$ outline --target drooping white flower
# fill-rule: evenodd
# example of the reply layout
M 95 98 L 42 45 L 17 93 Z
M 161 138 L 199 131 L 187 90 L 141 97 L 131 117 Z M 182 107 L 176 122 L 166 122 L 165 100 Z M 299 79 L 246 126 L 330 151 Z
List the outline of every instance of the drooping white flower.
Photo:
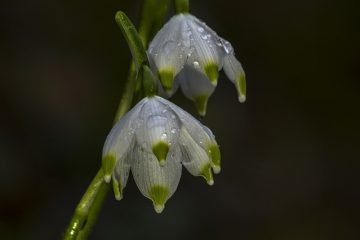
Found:
M 190 14 L 179 14 L 172 17 L 155 36 L 149 46 L 148 54 L 158 73 L 162 86 L 170 97 L 179 85 L 186 96 L 196 102 L 202 99 L 202 106 L 206 105 L 208 98 L 212 93 L 217 83 L 218 73 L 223 67 L 226 75 L 235 85 L 237 89 L 240 103 L 246 101 L 246 90 L 245 73 L 239 61 L 235 58 L 235 54 L 233 48 L 229 42 L 220 37 L 210 28 L 206 24 Z M 182 77 L 178 80 L 175 77 L 185 71 L 186 78 Z M 209 84 L 205 84 L 203 79 L 208 78 Z M 201 108 L 198 112 L 204 112 Z M 214 87 L 209 87 L 210 83 Z M 206 91 L 206 95 L 202 94 Z
M 102 165 L 105 175 L 105 181 L 109 183 L 112 178 L 115 196 L 118 201 L 122 198 L 129 174 L 131 170 L 136 183 L 142 194 L 153 201 L 155 210 L 159 213 L 163 210 L 165 202 L 169 199 L 176 190 L 181 176 L 182 164 L 192 175 L 204 177 L 209 185 L 214 184 L 212 172 L 220 173 L 220 152 L 214 136 L 210 130 L 189 114 L 169 101 L 157 96 L 144 98 L 115 125 L 109 134 L 104 145 Z

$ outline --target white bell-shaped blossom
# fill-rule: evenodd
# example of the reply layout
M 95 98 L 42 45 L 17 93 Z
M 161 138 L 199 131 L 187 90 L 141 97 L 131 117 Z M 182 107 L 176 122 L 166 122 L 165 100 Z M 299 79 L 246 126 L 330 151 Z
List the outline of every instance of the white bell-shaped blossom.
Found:
M 119 200 L 123 197 L 123 190 L 126 185 L 130 170 L 141 193 L 153 201 L 155 210 L 159 213 L 163 210 L 165 203 L 175 192 L 180 179 L 183 165 L 192 175 L 204 177 L 210 186 L 214 183 L 212 172 L 220 173 L 220 152 L 214 136 L 210 130 L 189 114 L 174 104 L 158 96 L 144 98 L 136 106 L 117 122 L 107 137 L 103 150 L 103 157 L 102 164 L 105 175 L 104 180 L 109 183 L 112 178 L 115 198 Z
M 179 84 L 186 96 L 193 100 L 201 98 L 203 102 L 201 105 L 205 105 L 208 99 L 217 83 L 219 71 L 224 67 L 225 73 L 228 77 L 235 85 L 237 89 L 240 102 L 244 102 L 246 98 L 246 91 L 245 74 L 239 61 L 235 58 L 235 54 L 233 48 L 230 43 L 217 35 L 217 33 L 210 28 L 204 23 L 191 14 L 179 14 L 172 17 L 162 28 L 156 35 L 149 46 L 148 53 L 149 57 L 153 63 L 152 66 L 158 73 L 161 84 L 168 96 L 171 96 Z M 209 84 L 205 84 L 202 76 L 200 77 L 193 73 L 188 73 L 196 71 L 206 76 Z M 174 79 L 178 75 L 184 71 L 188 72 L 186 78 Z M 207 92 L 207 97 L 203 97 L 203 92 Z M 204 112 L 201 108 L 198 112 Z M 183 81 L 189 82 L 184 85 Z M 210 83 L 214 88 L 209 87 Z M 175 83 L 177 79 L 180 83 Z

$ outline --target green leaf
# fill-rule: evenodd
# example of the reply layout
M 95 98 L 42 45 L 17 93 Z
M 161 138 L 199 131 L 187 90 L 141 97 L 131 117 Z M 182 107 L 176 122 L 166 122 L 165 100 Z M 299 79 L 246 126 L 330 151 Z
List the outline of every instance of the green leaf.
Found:
M 127 17 L 125 13 L 121 11 L 118 11 L 115 16 L 115 19 L 123 34 L 127 42 L 134 60 L 135 66 L 138 72 L 140 69 L 141 65 L 146 64 L 148 64 L 148 61 L 145 49 L 143 45 L 143 43 L 135 27 L 128 17 Z

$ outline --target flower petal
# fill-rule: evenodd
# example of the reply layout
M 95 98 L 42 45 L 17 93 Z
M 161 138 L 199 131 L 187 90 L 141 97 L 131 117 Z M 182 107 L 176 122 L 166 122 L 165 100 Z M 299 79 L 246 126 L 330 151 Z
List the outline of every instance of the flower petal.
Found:
M 116 123 L 110 132 L 107 137 L 103 148 L 102 167 L 104 171 L 104 178 L 106 182 L 110 182 L 112 173 L 117 161 L 125 156 L 128 151 L 133 140 L 134 135 L 136 127 L 137 122 L 137 117 L 141 109 L 143 104 L 148 100 L 144 99 L 138 103 L 138 104 Z
M 180 134 L 180 143 L 182 154 L 182 163 L 187 170 L 194 176 L 200 176 L 204 177 L 209 185 L 213 185 L 214 181 L 211 169 L 211 162 L 208 155 L 203 148 L 202 148 L 195 142 L 187 131 L 187 130 L 183 128 Z
M 158 158 L 159 162 L 163 165 L 171 145 L 176 144 L 180 122 L 177 116 L 172 109 L 168 107 L 168 105 L 163 103 L 159 101 L 160 97 L 150 97 L 148 101 L 144 105 L 139 115 L 139 119 L 142 123 L 141 127 L 136 130 L 136 135 L 137 141 L 143 148 L 149 152 L 153 152 Z
M 186 29 L 187 27 L 184 21 L 184 15 L 180 14 L 175 16 L 170 19 L 156 35 L 152 41 L 149 46 L 148 52 L 152 57 L 154 61 L 158 71 L 160 79 L 165 91 L 172 91 L 174 78 L 177 74 L 182 68 L 185 63 L 186 59 L 186 48 L 187 44 L 186 37 Z
M 181 175 L 181 163 L 172 152 L 167 156 L 167 160 L 164 166 L 160 166 L 156 157 L 151 153 L 143 149 L 140 145 L 136 145 L 132 153 L 131 158 L 132 159 L 131 168 L 135 181 L 139 189 L 144 196 L 152 200 L 155 208 L 156 212 L 160 213 L 163 209 L 166 202 L 172 195 L 176 191 Z
M 129 175 L 130 169 L 130 159 L 127 157 L 129 156 L 125 156 L 120 158 L 117 162 L 112 176 L 114 193 L 117 200 L 121 200 L 123 196 L 123 190 L 126 186 Z
M 188 59 L 187 64 L 196 68 L 203 72 L 209 79 L 212 84 L 216 86 L 218 78 L 218 72 L 222 66 L 222 59 L 224 54 L 222 50 L 216 43 L 219 42 L 220 37 L 210 28 L 206 24 L 195 17 L 195 16 L 188 14 L 186 16 L 188 25 L 192 33 L 191 38 L 191 44 L 193 48 L 191 55 Z
M 206 112 L 207 104 L 210 95 L 214 92 L 215 88 L 208 80 L 206 76 L 202 73 L 189 66 L 185 66 L 183 70 L 179 74 L 176 80 L 180 82 L 180 86 L 183 93 L 186 97 L 195 102 L 196 107 L 198 112 L 201 116 L 205 116 Z
M 159 98 L 159 100 L 167 104 L 176 113 L 179 118 L 181 122 L 182 127 L 185 128 L 195 142 L 205 150 L 208 154 L 211 160 L 211 164 L 215 173 L 220 173 L 220 152 L 219 147 L 211 130 L 206 127 L 188 113 L 179 107 L 172 103 L 164 99 Z
M 237 60 L 233 54 L 228 54 L 224 59 L 224 71 L 227 76 L 235 85 L 238 92 L 239 100 L 241 102 L 245 102 L 246 98 L 246 84 L 245 73 L 240 62 Z

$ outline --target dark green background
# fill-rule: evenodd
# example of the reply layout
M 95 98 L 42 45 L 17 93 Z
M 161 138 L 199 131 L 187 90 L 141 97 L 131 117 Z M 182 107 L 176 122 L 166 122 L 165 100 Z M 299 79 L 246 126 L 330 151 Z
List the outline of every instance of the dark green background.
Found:
M 211 188 L 202 179 L 190 176 L 185 170 L 177 191 L 169 201 L 162 215 L 156 214 L 150 201 L 142 196 L 131 179 L 125 191 L 125 197 L 120 203 L 109 195 L 90 239 L 274 239 L 278 240 L 299 239 L 313 240 L 332 239 L 360 239 L 359 203 L 360 163 L 359 118 L 360 1 L 304 0 L 203 1 L 191 1 L 191 12 L 204 21 L 232 44 L 247 74 L 248 86 L 248 101 L 244 104 L 238 103 L 234 86 L 221 74 L 219 84 L 209 103 L 208 114 L 203 122 L 213 130 L 221 147 L 224 167 Z M 99 167 L 103 142 L 110 129 L 128 69 L 130 53 L 114 19 L 116 10 L 124 10 L 136 24 L 140 11 L 141 1 L 68 1 L 41 0 L 33 1 L 17 0 L 1 2 L 0 74 L 0 239 L 58 239 L 69 219 L 75 206 L 87 185 Z M 178 93 L 172 100 L 190 112 L 195 114 L 193 104 Z

